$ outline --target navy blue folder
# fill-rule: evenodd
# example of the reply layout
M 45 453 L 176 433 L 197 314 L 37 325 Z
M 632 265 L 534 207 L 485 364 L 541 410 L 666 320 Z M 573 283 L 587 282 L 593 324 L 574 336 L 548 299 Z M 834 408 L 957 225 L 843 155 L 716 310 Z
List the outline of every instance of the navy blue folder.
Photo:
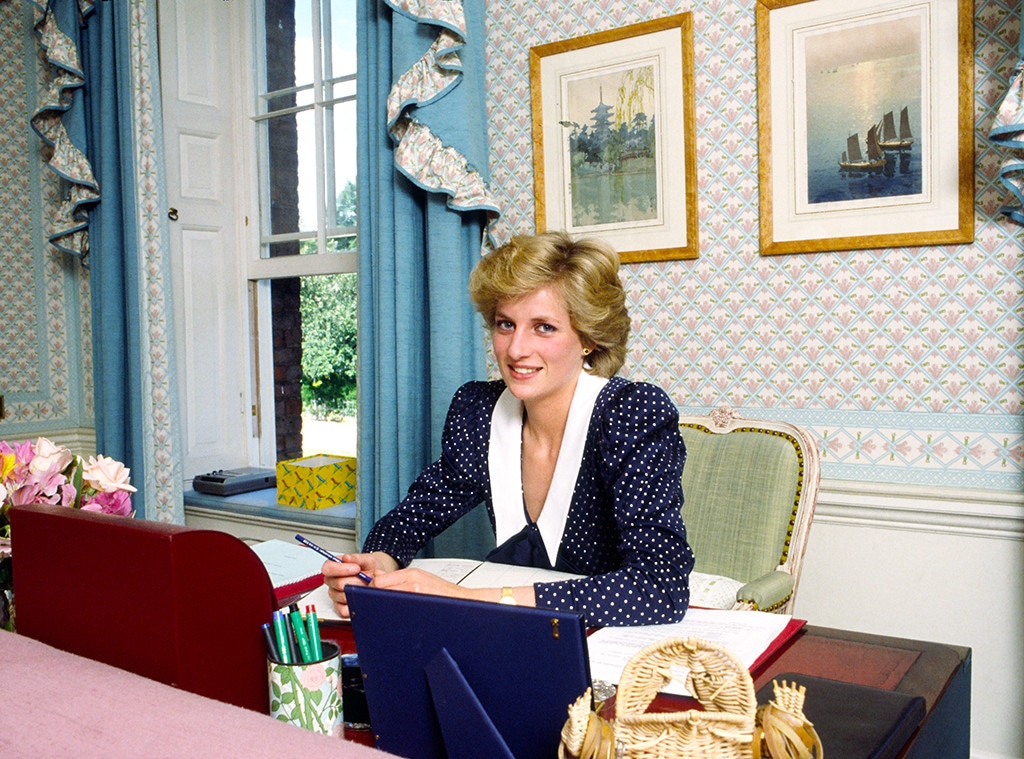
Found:
M 354 637 L 365 684 L 370 720 L 378 748 L 409 759 L 480 757 L 519 759 L 549 759 L 557 755 L 561 729 L 567 718 L 569 705 L 579 698 L 590 684 L 585 625 L 577 614 L 384 590 L 363 586 L 347 587 Z

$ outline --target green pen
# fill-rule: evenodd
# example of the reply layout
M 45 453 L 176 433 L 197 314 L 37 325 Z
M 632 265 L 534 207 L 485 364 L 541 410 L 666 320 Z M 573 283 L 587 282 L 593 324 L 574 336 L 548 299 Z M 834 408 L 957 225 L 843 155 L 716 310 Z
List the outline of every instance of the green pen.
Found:
M 308 627 L 309 637 L 313 653 L 315 657 L 315 661 L 320 661 L 323 657 L 322 645 L 319 632 L 317 614 L 313 605 L 307 605 L 306 610 L 306 620 Z
M 277 648 L 281 663 L 288 664 L 292 663 L 291 660 L 287 637 L 287 632 L 285 627 L 286 621 L 282 612 L 278 611 L 273 611 L 273 623 L 274 631 L 277 642 Z
M 300 651 L 303 664 L 315 661 L 313 657 L 309 638 L 302 617 L 297 604 L 293 604 L 290 613 L 290 617 Z

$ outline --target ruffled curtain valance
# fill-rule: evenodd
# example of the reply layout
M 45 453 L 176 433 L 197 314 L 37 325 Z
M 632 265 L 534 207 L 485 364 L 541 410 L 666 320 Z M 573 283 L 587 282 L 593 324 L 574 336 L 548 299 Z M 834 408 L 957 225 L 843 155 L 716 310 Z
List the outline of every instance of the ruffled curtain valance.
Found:
M 40 106 L 31 117 L 31 126 L 46 146 L 45 163 L 62 181 L 62 194 L 49 220 L 48 239 L 56 248 L 79 258 L 84 263 L 89 253 L 88 208 L 99 201 L 100 191 L 90 164 L 83 151 L 76 143 L 84 139 L 85 125 L 82 105 L 76 102 L 75 93 L 85 84 L 85 75 L 80 62 L 77 41 L 70 38 L 63 29 L 79 29 L 79 19 L 84 19 L 94 8 L 93 0 L 78 0 L 77 3 L 32 3 L 34 11 L 34 28 L 41 51 L 49 69 L 47 81 L 40 97 Z
M 1009 88 L 998 108 L 989 136 L 992 142 L 1011 149 L 1024 150 L 1024 58 L 1021 59 L 1012 75 Z M 1011 154 L 1005 157 L 999 169 L 999 180 L 1010 192 L 1014 199 L 1012 203 L 1003 207 L 1001 212 L 1017 223 L 1024 225 L 1024 156 Z
M 456 148 L 444 143 L 429 123 L 420 117 L 417 110 L 436 103 L 457 88 L 465 73 L 459 53 L 466 43 L 466 23 L 463 4 L 449 0 L 385 0 L 391 9 L 421 23 L 437 27 L 437 35 L 427 51 L 396 79 L 387 97 L 387 128 L 396 146 L 394 156 L 396 168 L 422 189 L 447 194 L 449 207 L 458 211 L 484 210 L 492 220 L 498 216 L 499 208 L 482 173 Z

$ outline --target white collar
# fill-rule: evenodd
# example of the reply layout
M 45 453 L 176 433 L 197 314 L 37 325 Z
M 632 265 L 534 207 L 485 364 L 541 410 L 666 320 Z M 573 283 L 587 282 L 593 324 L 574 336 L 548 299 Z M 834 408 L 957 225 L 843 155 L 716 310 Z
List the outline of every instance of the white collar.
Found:
M 490 482 L 496 529 L 496 544 L 500 546 L 526 526 L 522 479 L 522 440 L 523 404 L 506 388 L 499 398 L 492 414 L 488 460 Z M 537 522 L 552 568 L 555 564 L 581 463 L 592 413 L 598 395 L 608 380 L 581 370 L 571 403 L 555 469 L 542 512 Z

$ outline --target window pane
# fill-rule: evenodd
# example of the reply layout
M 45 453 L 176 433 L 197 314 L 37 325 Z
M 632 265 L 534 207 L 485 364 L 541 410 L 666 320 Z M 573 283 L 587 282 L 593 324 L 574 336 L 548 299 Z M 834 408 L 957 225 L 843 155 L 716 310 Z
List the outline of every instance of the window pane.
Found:
M 271 118 L 261 123 L 267 148 L 266 190 L 269 194 L 269 202 L 265 211 L 268 217 L 269 234 L 287 234 L 299 231 L 300 206 L 299 179 L 299 130 L 300 114 L 289 114 Z
M 301 0 L 267 0 L 267 87 L 274 93 L 266 99 L 266 117 L 259 121 L 265 148 L 264 184 L 265 234 L 292 237 L 291 241 L 267 240 L 263 255 L 275 256 L 299 253 L 323 253 L 354 249 L 355 215 L 341 222 L 341 194 L 356 179 L 356 114 L 355 97 L 356 33 L 354 0 L 322 0 L 319 30 L 322 44 L 314 45 L 311 3 Z M 323 229 L 326 250 L 319 250 L 315 241 L 318 229 Z M 319 73 L 313 65 L 318 49 L 322 56 Z M 319 100 L 310 107 L 303 106 L 319 91 Z M 289 243 L 303 239 L 298 247 Z
M 334 275 L 329 277 L 306 277 L 302 279 L 301 305 L 302 321 L 302 446 L 304 455 L 319 453 L 355 456 L 355 329 L 356 275 Z
M 321 453 L 356 456 L 356 296 L 357 274 L 339 274 L 326 276 L 280 279 L 272 281 L 272 328 L 274 347 L 275 404 L 278 461 Z
M 309 0 L 265 0 L 265 51 L 264 62 L 266 73 L 266 81 L 263 93 L 289 93 L 269 99 L 267 110 L 272 111 L 299 105 L 311 105 L 313 101 L 313 55 L 310 9 Z
M 354 229 L 356 224 L 355 211 L 356 148 L 355 101 L 339 104 L 325 108 L 325 122 L 329 139 L 325 142 L 325 197 L 328 207 L 326 213 L 328 230 L 338 227 Z
M 325 79 L 357 71 L 356 52 L 356 9 L 355 0 L 331 0 L 324 3 L 326 20 L 324 24 L 325 54 Z
M 260 101 L 255 113 L 261 148 L 262 256 L 276 257 L 356 250 L 356 0 L 264 0 L 265 49 L 263 59 L 266 80 L 260 83 Z M 274 376 L 274 409 L 278 460 L 322 452 L 355 455 L 355 274 L 274 278 L 270 289 Z

